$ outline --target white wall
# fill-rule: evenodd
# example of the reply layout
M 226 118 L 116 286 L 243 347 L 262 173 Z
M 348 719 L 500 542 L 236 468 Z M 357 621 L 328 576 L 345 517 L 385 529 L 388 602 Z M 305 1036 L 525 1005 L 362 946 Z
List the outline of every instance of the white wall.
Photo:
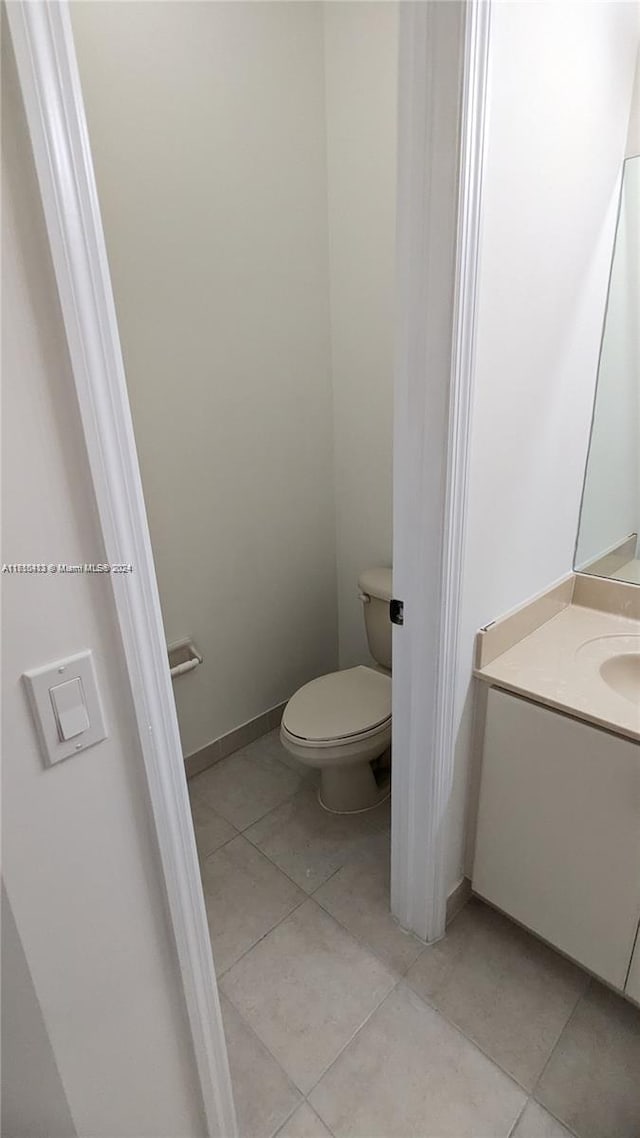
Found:
M 24 1134 L 33 1134 L 42 1113 L 50 1112 L 48 1135 L 64 1124 L 65 1099 L 77 1134 L 99 1138 L 197 1138 L 204 1129 L 177 960 L 167 919 L 147 792 L 108 580 L 101 577 L 4 575 L 3 585 L 3 876 L 17 931 L 4 962 L 12 1012 L 23 1024 L 33 1063 L 20 1086 L 12 1083 L 9 1106 L 24 1124 Z M 7 32 L 2 36 L 3 300 L 3 561 L 100 562 L 104 560 L 43 221 Z M 20 676 L 24 671 L 85 648 L 93 649 L 110 738 L 79 756 L 45 770 Z M 23 1138 L 20 1128 L 6 1131 Z
M 640 330 L 638 323 L 640 302 L 640 156 L 626 161 L 601 352 L 592 432 L 588 458 L 576 556 L 577 567 L 587 565 L 620 544 L 631 534 L 640 532 Z
M 2 893 L 2 1039 L 1 1133 L 11 1138 L 76 1138 L 76 1131 L 27 963 L 4 887 Z
M 486 148 L 467 541 L 457 698 L 459 721 L 456 779 L 450 802 L 448 876 L 450 888 L 461 877 L 464 868 L 465 814 L 469 801 L 472 648 L 476 630 L 571 571 L 596 374 L 601 330 L 614 231 L 620 168 L 624 154 L 637 43 L 637 5 L 630 3 L 510 3 L 495 3 L 492 13 L 487 144 Z
M 174 684 L 185 754 L 284 700 L 314 675 L 369 659 L 356 578 L 368 566 L 391 563 L 391 474 L 397 40 L 395 3 L 72 4 L 72 14 L 168 641 L 192 634 L 204 655 L 204 666 Z
M 369 661 L 361 603 L 358 599 L 357 578 L 364 568 L 392 563 L 392 465 L 394 290 L 397 76 L 397 9 L 394 3 L 325 3 L 325 48 L 332 361 L 340 667 Z
M 287 698 L 303 682 L 338 665 L 334 506 L 322 6 L 318 4 L 184 3 L 73 4 L 73 21 L 168 641 L 192 634 L 204 655 L 204 666 L 174 683 L 184 749 L 187 754 Z

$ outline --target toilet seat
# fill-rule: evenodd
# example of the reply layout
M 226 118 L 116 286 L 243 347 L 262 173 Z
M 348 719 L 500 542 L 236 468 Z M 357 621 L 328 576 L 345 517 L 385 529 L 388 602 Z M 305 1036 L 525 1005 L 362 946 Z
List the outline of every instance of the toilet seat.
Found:
M 390 676 L 365 666 L 357 666 L 320 677 L 306 684 L 289 700 L 283 715 L 282 726 L 287 736 L 300 747 L 334 747 L 342 742 L 346 745 L 375 736 L 389 729 L 391 718 L 391 698 L 392 684 Z

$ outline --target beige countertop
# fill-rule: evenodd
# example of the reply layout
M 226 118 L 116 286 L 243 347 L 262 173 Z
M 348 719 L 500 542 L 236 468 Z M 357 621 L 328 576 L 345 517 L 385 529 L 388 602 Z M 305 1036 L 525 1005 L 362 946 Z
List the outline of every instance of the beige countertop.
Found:
M 635 664 L 640 662 L 640 621 L 637 617 L 640 594 L 639 586 L 572 578 L 521 609 L 481 631 L 478 636 L 476 676 L 483 681 L 524 696 L 635 740 L 640 740 L 640 671 Z

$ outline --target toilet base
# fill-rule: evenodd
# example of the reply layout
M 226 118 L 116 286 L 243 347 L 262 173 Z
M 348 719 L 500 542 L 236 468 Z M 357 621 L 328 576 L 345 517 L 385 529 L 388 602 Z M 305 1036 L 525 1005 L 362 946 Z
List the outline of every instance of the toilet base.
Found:
M 321 769 L 320 785 L 318 791 L 318 800 L 323 809 L 333 814 L 348 814 L 365 812 L 377 806 L 390 795 L 390 778 L 379 785 L 373 772 L 370 762 L 366 761 L 339 766 L 326 766 Z

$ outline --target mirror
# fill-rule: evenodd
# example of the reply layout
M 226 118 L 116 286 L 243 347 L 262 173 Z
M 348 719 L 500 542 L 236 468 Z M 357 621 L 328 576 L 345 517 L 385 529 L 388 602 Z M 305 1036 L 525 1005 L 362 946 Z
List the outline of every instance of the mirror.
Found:
M 594 408 L 574 564 L 575 571 L 640 584 L 640 403 L 640 155 L 626 159 L 624 165 L 617 228 L 605 315 Z

